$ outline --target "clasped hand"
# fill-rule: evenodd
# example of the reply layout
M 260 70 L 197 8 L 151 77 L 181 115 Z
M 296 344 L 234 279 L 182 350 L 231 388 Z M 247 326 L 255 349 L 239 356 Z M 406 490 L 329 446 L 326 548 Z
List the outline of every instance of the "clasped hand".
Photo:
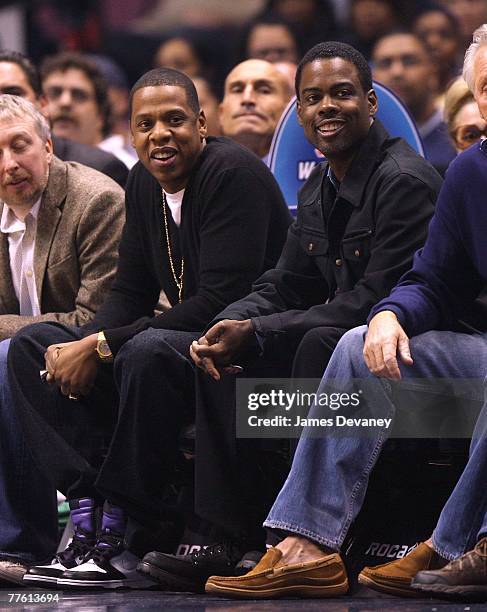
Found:
M 63 395 L 83 396 L 88 394 L 93 387 L 97 371 L 97 360 L 95 351 L 97 335 L 94 334 L 78 341 L 53 344 L 48 347 L 45 354 L 45 367 L 47 371 L 46 382 L 57 385 Z
M 254 331 L 251 321 L 249 319 L 244 321 L 224 320 L 219 322 L 209 329 L 207 333 L 198 340 L 191 343 L 190 354 L 195 364 L 215 380 L 220 380 L 220 371 L 232 374 L 242 371 L 232 363 L 244 351 Z

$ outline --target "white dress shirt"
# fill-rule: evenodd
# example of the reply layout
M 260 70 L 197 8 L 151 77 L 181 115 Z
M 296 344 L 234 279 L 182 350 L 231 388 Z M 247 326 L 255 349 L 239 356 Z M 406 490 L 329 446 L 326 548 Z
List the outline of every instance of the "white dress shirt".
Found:
M 19 220 L 8 206 L 4 205 L 0 223 L 0 231 L 8 236 L 9 256 L 12 280 L 16 296 L 20 306 L 20 316 L 36 316 L 41 314 L 34 272 L 34 256 L 37 219 L 41 200 L 39 199 L 29 212 L 24 221 Z

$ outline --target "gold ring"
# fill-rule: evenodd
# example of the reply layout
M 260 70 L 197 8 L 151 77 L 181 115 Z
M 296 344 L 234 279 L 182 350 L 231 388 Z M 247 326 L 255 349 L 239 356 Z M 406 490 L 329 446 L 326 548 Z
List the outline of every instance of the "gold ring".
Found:
M 81 398 L 78 395 L 70 393 L 68 396 L 69 401 L 70 400 L 77 401 Z

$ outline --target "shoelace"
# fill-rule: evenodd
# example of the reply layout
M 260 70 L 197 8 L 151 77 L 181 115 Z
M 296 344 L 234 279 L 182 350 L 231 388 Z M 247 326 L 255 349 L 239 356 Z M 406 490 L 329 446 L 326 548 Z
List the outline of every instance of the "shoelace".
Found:
M 94 534 L 79 527 L 78 527 L 74 533 L 73 537 L 67 548 L 56 555 L 57 560 L 62 563 L 67 560 L 73 557 L 84 557 L 86 553 L 90 550 L 94 542 Z
M 85 557 L 85 562 L 91 559 L 97 564 L 102 563 L 108 560 L 117 553 L 123 540 L 123 536 L 114 532 L 102 532 L 99 536 L 94 546 Z

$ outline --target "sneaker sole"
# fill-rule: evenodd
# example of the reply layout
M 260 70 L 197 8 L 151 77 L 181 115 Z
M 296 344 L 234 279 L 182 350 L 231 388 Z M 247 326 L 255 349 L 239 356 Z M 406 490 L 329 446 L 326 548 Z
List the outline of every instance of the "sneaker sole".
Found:
M 140 573 L 151 576 L 153 578 L 167 590 L 173 590 L 185 592 L 190 592 L 205 593 L 205 584 L 197 584 L 189 579 L 172 574 L 156 566 L 145 561 L 141 561 L 136 569 Z
M 56 584 L 58 579 L 57 577 L 53 577 L 45 576 L 30 574 L 25 574 L 23 578 L 22 584 L 29 583 L 34 583 L 40 586 L 44 584 L 49 585 Z
M 152 584 L 148 585 L 146 580 L 142 579 L 138 580 L 137 579 L 123 580 L 108 580 L 104 581 L 96 580 L 87 581 L 87 580 L 80 581 L 69 579 L 57 579 L 57 586 L 61 588 L 67 587 L 83 589 L 87 588 L 94 589 L 116 589 L 120 588 L 133 589 L 146 589 L 155 588 L 157 585 Z
M 415 584 L 414 587 L 415 590 L 425 594 L 436 594 L 434 595 L 456 598 L 469 598 L 473 599 L 482 598 L 487 598 L 487 587 L 484 585 L 465 585 L 459 586 L 437 585 L 432 584 L 428 585 L 424 584 Z
M 414 590 L 410 587 L 404 586 L 405 587 L 387 585 L 377 581 L 362 574 L 359 574 L 358 579 L 359 584 L 363 585 L 376 591 L 389 594 L 396 596 L 400 596 L 413 598 L 417 598 L 422 596 L 418 591 Z
M 288 596 L 296 596 L 314 598 L 327 598 L 344 595 L 348 592 L 349 588 L 348 579 L 342 583 L 337 585 L 315 586 L 317 585 L 297 585 L 281 586 L 273 588 L 268 587 L 264 588 L 240 589 L 233 587 L 225 587 L 208 581 L 205 588 L 206 593 L 226 596 L 230 596 L 245 599 L 255 599 Z

